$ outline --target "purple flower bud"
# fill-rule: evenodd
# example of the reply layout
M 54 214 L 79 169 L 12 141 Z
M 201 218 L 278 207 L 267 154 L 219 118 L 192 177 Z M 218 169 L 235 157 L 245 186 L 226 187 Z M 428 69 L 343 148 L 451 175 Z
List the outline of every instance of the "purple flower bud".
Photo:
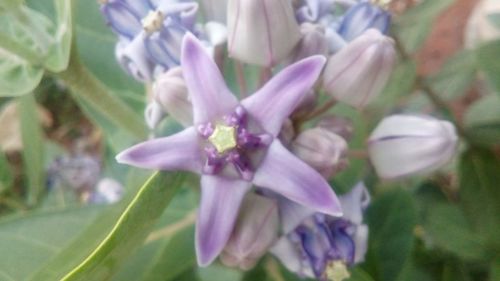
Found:
M 378 29 L 382 34 L 387 34 L 391 21 L 391 17 L 389 13 L 381 8 L 369 2 L 361 2 L 351 7 L 346 13 L 337 32 L 347 41 L 351 41 L 362 34 L 367 30 L 371 28 Z
M 392 72 L 396 57 L 393 40 L 383 35 L 377 30 L 373 29 L 369 29 L 330 58 L 325 69 L 323 86 L 326 92 L 335 98 L 354 107 L 363 108 L 382 91 Z
M 338 171 L 346 166 L 347 162 L 346 156 L 347 144 L 343 138 L 331 132 L 321 128 L 312 128 L 314 129 L 309 129 L 299 134 L 292 144 L 292 150 L 297 156 L 316 170 L 327 179 L 331 177 Z
M 250 0 L 235 0 L 228 3 L 228 48 L 230 56 L 245 62 L 265 66 L 273 66 L 280 62 L 290 54 L 300 39 L 300 33 L 299 28 L 294 16 L 290 0 L 264 0 L 260 1 Z
M 353 125 L 351 120 L 346 118 L 330 115 L 326 115 L 318 122 L 317 126 L 331 132 L 340 136 L 346 140 L 351 140 L 353 133 Z
M 362 223 L 363 217 L 363 212 L 367 207 L 370 201 L 370 196 L 364 184 L 360 183 L 348 193 L 340 197 L 341 204 L 344 211 L 344 217 L 338 218 L 312 212 L 311 210 L 284 200 L 280 201 L 280 212 L 283 216 L 285 235 L 274 245 L 271 251 L 289 270 L 301 276 L 315 278 L 322 280 L 342 280 L 350 275 L 346 267 L 363 262 L 367 248 L 368 234 L 368 227 Z
M 300 27 L 301 35 L 301 39 L 299 43 L 294 50 L 291 57 L 291 62 L 295 61 L 314 55 L 322 55 L 327 56 L 329 53 L 329 45 L 325 36 L 325 31 L 323 27 L 309 23 L 303 23 Z
M 383 178 L 398 178 L 415 174 L 429 173 L 441 167 L 449 161 L 455 155 L 458 138 L 453 124 L 447 121 L 438 120 L 431 117 L 423 116 L 401 115 L 394 115 L 384 119 L 375 129 L 369 138 L 368 145 L 370 159 L 378 175 Z
M 136 37 L 133 41 L 129 42 L 125 40 L 120 40 L 117 44 L 115 50 L 116 59 L 121 66 L 126 72 L 137 80 L 144 82 L 152 80 L 155 65 L 153 61 L 151 61 L 147 53 L 147 51 L 144 45 L 144 41 L 139 37 Z
M 188 91 L 182 74 L 182 70 L 180 67 L 176 67 L 159 76 L 153 86 L 154 99 L 158 102 L 167 113 L 184 126 L 187 127 L 193 124 L 193 107 L 188 97 Z
M 239 217 L 235 227 L 221 255 L 221 260 L 225 265 L 233 267 L 238 267 L 244 270 L 248 270 L 255 266 L 258 261 L 268 250 L 277 239 L 279 222 L 278 219 L 278 211 L 277 204 L 275 200 L 251 193 L 246 195 L 242 205 Z

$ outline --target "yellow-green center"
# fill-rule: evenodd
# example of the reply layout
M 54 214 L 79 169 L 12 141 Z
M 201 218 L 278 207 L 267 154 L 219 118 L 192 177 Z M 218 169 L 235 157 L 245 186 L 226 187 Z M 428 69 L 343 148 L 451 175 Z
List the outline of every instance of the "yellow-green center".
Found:
M 146 32 L 146 33 L 150 34 L 161 29 L 164 20 L 164 16 L 162 12 L 160 11 L 150 11 L 148 14 L 142 21 L 143 28 Z
M 344 262 L 340 261 L 334 261 L 329 263 L 328 263 L 325 274 L 327 279 L 331 281 L 341 281 L 346 279 L 350 277 L 350 274 Z
M 216 148 L 217 152 L 221 154 L 227 151 L 236 147 L 237 146 L 236 133 L 236 128 L 234 127 L 218 124 L 217 124 L 212 134 L 208 139 L 212 144 Z

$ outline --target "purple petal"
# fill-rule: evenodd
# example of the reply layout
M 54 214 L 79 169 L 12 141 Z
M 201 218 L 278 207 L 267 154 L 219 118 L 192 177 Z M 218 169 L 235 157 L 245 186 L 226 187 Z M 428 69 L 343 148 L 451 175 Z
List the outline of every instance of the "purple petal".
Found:
M 181 63 L 184 78 L 186 82 L 193 105 L 194 117 L 194 123 L 197 124 L 208 122 L 227 113 L 232 111 L 236 107 L 238 103 L 234 95 L 229 91 L 221 74 L 217 66 L 198 40 L 192 34 L 188 33 L 184 38 L 182 46 Z
M 312 87 L 319 76 L 326 60 L 323 56 L 313 56 L 300 61 L 286 68 L 279 73 L 261 89 L 254 94 L 242 101 L 242 105 L 246 108 L 248 112 L 267 132 L 276 136 L 279 132 L 284 121 L 293 111 Z
M 155 139 L 138 144 L 120 153 L 116 158 L 118 162 L 142 168 L 164 170 L 185 170 L 197 173 L 201 172 L 202 163 L 198 139 L 198 133 L 194 127 L 190 127 L 178 133 L 168 137 Z
M 250 188 L 250 183 L 244 181 L 227 179 L 219 176 L 202 175 L 201 184 L 202 192 L 196 227 L 196 247 L 198 263 L 201 266 L 208 266 L 220 254 L 227 242 L 233 229 L 243 197 Z
M 115 1 L 102 6 L 101 10 L 105 17 L 107 22 L 112 28 L 115 32 L 128 38 L 131 39 L 142 30 L 142 25 L 140 21 L 140 15 L 132 8 L 126 3 Z
M 291 200 L 320 212 L 335 216 L 341 216 L 342 212 L 339 200 L 329 185 L 321 175 L 291 153 L 276 139 L 270 146 L 266 156 L 256 173 L 253 182 L 255 185 L 268 188 L 286 197 Z

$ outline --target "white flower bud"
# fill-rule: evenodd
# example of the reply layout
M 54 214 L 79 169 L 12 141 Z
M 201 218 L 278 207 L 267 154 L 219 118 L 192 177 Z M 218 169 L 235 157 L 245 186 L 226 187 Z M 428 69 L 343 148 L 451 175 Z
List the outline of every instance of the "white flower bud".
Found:
M 292 151 L 301 159 L 322 174 L 325 178 L 329 178 L 335 174 L 340 169 L 344 168 L 346 164 L 346 152 L 348 147 L 346 141 L 341 137 L 331 132 L 321 128 L 312 128 L 314 129 L 309 129 L 299 134 L 292 144 Z
M 323 86 L 326 92 L 335 98 L 354 107 L 361 108 L 365 106 L 382 91 L 390 76 L 394 66 L 396 56 L 393 40 L 374 29 L 369 29 L 346 46 L 330 58 L 325 69 Z
M 246 195 L 243 202 L 238 220 L 233 232 L 220 257 L 222 262 L 227 266 L 238 267 L 244 270 L 248 270 L 255 266 L 258 261 L 268 250 L 277 239 L 279 226 L 278 208 L 277 202 L 273 199 L 250 193 Z
M 397 115 L 393 115 L 382 120 L 370 136 L 368 144 L 370 159 L 373 164 L 378 175 L 383 178 L 399 178 L 405 176 L 416 174 L 421 174 L 431 172 L 439 168 L 448 162 L 453 156 L 456 150 L 458 138 L 456 134 L 454 125 L 447 121 L 443 121 L 425 116 Z
M 251 0 L 233 0 L 228 3 L 228 48 L 230 56 L 247 63 L 255 64 L 265 66 L 272 66 L 278 63 L 288 56 L 299 41 L 301 36 L 298 25 L 295 18 L 290 0 L 263 0 L 259 1 Z
M 147 126 L 152 130 L 154 130 L 163 119 L 165 116 L 165 112 L 162 110 L 161 105 L 159 105 L 156 101 L 152 101 L 154 102 L 149 103 L 146 108 L 144 114 Z
M 300 41 L 294 50 L 291 57 L 291 62 L 297 61 L 304 58 L 314 55 L 322 55 L 327 56 L 329 52 L 329 45 L 325 35 L 325 31 L 322 26 L 313 24 L 307 22 L 300 25 L 301 37 Z
M 192 125 L 193 121 L 192 122 L 193 111 L 191 103 L 188 96 L 188 91 L 182 74 L 182 70 L 180 67 L 176 67 L 159 76 L 153 86 L 154 99 L 159 103 L 166 112 L 185 127 Z

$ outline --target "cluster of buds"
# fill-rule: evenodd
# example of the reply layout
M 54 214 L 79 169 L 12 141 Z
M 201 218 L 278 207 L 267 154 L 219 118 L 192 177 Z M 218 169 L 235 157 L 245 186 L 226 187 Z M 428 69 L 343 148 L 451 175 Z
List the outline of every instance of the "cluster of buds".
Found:
M 266 253 L 271 252 L 290 270 L 302 276 L 338 281 L 349 277 L 348 268 L 363 261 L 367 246 L 368 228 L 363 222 L 363 213 L 371 199 L 364 184 L 359 184 L 346 194 L 337 198 L 328 182 L 348 166 L 349 142 L 354 133 L 351 120 L 328 112 L 338 101 L 361 111 L 381 93 L 391 74 L 396 61 L 395 42 L 387 34 L 390 24 L 390 15 L 384 8 L 364 0 L 202 0 L 203 19 L 215 22 L 227 30 L 227 54 L 222 50 L 222 59 L 237 65 L 249 64 L 262 71 L 257 92 L 248 96 L 240 82 L 242 101 L 238 101 L 228 88 L 221 73 L 220 54 L 214 54 L 204 39 L 209 37 L 196 28 L 195 20 L 198 4 L 192 1 L 170 0 L 145 1 L 109 0 L 103 4 L 103 13 L 129 50 L 125 59 L 128 70 L 136 77 L 153 83 L 153 100 L 146 110 L 146 121 L 153 130 L 166 114 L 186 128 L 177 134 L 144 142 L 126 150 L 116 157 L 119 162 L 143 168 L 169 170 L 186 170 L 200 175 L 202 192 L 196 231 L 197 262 L 202 266 L 209 265 L 218 255 L 224 264 L 246 270 L 252 268 Z M 369 158 L 381 178 L 397 178 L 436 170 L 450 160 L 456 149 L 457 137 L 452 123 L 431 118 L 412 115 L 396 115 L 384 119 L 367 141 Z M 130 29 L 129 21 L 141 25 Z M 219 36 L 216 42 L 224 42 L 225 36 Z M 135 11 L 126 15 L 125 10 Z

